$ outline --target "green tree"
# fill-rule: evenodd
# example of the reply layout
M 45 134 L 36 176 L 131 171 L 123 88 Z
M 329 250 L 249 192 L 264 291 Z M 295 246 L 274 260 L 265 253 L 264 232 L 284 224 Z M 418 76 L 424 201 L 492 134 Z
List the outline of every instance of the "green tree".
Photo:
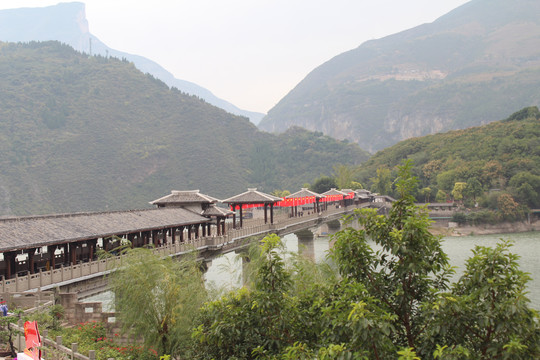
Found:
M 355 167 L 342 164 L 338 164 L 333 166 L 334 177 L 336 181 L 337 186 L 339 189 L 343 189 L 350 188 L 353 180 L 358 172 L 358 169 Z
M 168 258 L 161 258 L 152 253 L 150 249 L 137 248 L 128 252 L 128 259 L 112 273 L 110 283 L 115 296 L 115 307 L 122 327 L 125 332 L 143 340 L 144 344 L 155 349 L 160 354 L 168 354 L 175 356 L 185 349 L 190 340 L 193 322 L 206 297 L 203 279 L 198 266 L 194 258 L 184 258 L 178 261 Z
M 454 199 L 455 200 L 459 201 L 463 200 L 465 189 L 466 191 L 467 183 L 463 182 L 456 182 L 454 185 L 454 187 L 451 193 Z
M 447 196 L 446 192 L 440 189 L 439 189 L 436 195 L 435 201 L 436 200 L 438 202 L 446 202 L 447 198 Z
M 528 307 L 529 301 L 526 295 L 526 283 L 531 279 L 527 274 L 519 270 L 518 256 L 509 252 L 511 244 L 507 242 L 500 242 L 494 249 L 478 246 L 473 251 L 473 257 L 467 260 L 465 272 L 452 287 L 451 292 L 441 294 L 439 299 L 435 304 L 436 319 L 431 328 L 431 337 L 445 344 L 447 348 L 442 351 L 442 359 L 536 359 L 540 357 L 540 333 L 538 313 Z
M 475 202 L 477 197 L 482 195 L 483 191 L 482 185 L 478 179 L 475 177 L 473 177 L 468 179 L 466 188 L 464 190 L 463 195 L 468 198 L 472 198 Z
M 376 299 L 385 312 L 394 315 L 393 330 L 390 335 L 396 348 L 411 348 L 417 352 L 422 346 L 421 337 L 429 322 L 422 310 L 423 306 L 434 301 L 436 292 L 446 290 L 449 275 L 448 258 L 442 250 L 439 238 L 429 233 L 429 221 L 426 208 L 416 208 L 411 192 L 416 187 L 416 180 L 411 174 L 411 164 L 408 160 L 400 169 L 396 187 L 400 197 L 393 205 L 387 217 L 378 215 L 374 209 L 358 210 L 356 214 L 362 230 L 345 229 L 337 234 L 333 252 L 335 261 L 343 277 L 363 284 L 370 295 Z M 381 250 L 373 251 L 368 243 L 371 239 Z
M 320 194 L 325 192 L 333 188 L 338 188 L 335 178 L 327 176 L 321 176 L 315 180 L 313 184 L 309 188 L 313 191 Z
M 385 195 L 390 195 L 392 192 L 392 184 L 391 173 L 390 169 L 386 168 L 378 168 L 376 171 L 376 177 L 371 178 L 372 186 L 371 191 L 374 192 Z

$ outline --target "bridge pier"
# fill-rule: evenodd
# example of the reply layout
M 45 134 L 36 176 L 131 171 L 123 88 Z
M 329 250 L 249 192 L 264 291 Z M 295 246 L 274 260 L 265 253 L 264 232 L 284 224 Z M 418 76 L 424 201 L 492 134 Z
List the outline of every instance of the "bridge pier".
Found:
M 315 260 L 314 233 L 308 229 L 304 229 L 298 231 L 294 233 L 298 239 L 298 253 L 312 260 Z

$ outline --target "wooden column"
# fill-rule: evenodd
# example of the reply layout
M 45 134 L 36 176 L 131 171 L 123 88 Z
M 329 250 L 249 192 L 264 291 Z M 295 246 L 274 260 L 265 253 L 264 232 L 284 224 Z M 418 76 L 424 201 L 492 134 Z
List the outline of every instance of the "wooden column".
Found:
M 273 218 L 274 220 L 273 211 L 274 204 L 272 204 L 274 203 L 270 204 L 270 223 L 273 224 Z
M 5 279 L 9 279 L 13 277 L 16 271 L 16 258 L 17 254 L 14 250 L 10 252 L 5 252 L 3 253 L 5 262 L 6 264 L 5 275 Z
M 243 213 L 242 204 L 239 205 L 240 211 L 240 228 L 243 228 Z
M 157 233 L 158 235 L 158 230 L 153 230 L 151 231 L 152 235 L 152 242 L 155 248 L 156 247 L 157 249 L 158 245 L 158 238 Z
M 218 215 L 218 217 L 216 217 L 216 230 L 217 236 L 221 236 L 221 232 L 220 225 L 221 219 Z
M 210 238 L 211 234 L 211 225 L 213 225 L 209 222 L 208 224 L 207 222 L 207 236 L 209 236 Z
M 49 245 L 51 246 L 47 246 L 47 253 L 51 254 L 50 255 L 50 266 L 49 266 L 51 270 L 55 269 L 56 261 L 55 254 L 56 248 L 57 250 L 57 245 Z
M 202 228 L 202 237 L 206 237 L 206 224 L 202 224 L 201 226 Z
M 221 224 L 222 229 L 221 233 L 222 235 L 226 235 L 226 222 L 224 217 L 223 220 Z
M 266 202 L 264 205 L 264 223 L 266 224 L 268 222 L 268 218 L 267 213 L 268 205 Z
M 69 243 L 69 245 L 70 261 L 71 265 L 76 265 L 77 261 L 77 250 L 78 244 L 76 243 Z
M 172 244 L 175 244 L 176 240 L 176 235 L 175 237 L 176 233 L 175 235 L 176 231 L 176 229 L 177 228 L 173 227 L 171 229 L 171 240 Z
M 89 248 L 89 254 L 88 261 L 93 261 L 96 249 L 97 243 L 97 239 L 92 239 L 87 241 L 87 245 Z
M 232 205 L 233 217 L 233 229 L 236 229 L 236 211 L 235 213 L 236 208 L 236 204 L 234 204 Z
M 180 226 L 179 229 L 179 240 L 181 243 L 184 242 L 184 228 L 185 230 L 184 226 Z
M 35 265 L 34 258 L 36 248 L 30 248 L 32 249 L 28 249 L 28 254 L 27 252 L 28 258 L 28 271 L 30 274 L 34 274 L 35 273 L 34 266 Z

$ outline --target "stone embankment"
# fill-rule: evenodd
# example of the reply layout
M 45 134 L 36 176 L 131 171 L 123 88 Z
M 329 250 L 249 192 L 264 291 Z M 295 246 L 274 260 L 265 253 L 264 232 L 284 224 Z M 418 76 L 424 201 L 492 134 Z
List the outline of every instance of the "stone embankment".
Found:
M 507 222 L 495 224 L 485 224 L 474 226 L 470 226 L 468 225 L 452 227 L 453 226 L 445 227 L 432 226 L 431 232 L 436 235 L 451 236 L 461 236 L 480 235 L 497 234 L 516 233 L 534 231 L 540 231 L 540 220 L 531 223 L 523 222 Z

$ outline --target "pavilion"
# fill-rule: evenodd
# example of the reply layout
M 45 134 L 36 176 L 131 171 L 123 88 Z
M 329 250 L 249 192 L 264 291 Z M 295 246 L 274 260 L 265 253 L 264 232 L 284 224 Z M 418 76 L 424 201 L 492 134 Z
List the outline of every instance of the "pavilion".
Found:
M 230 205 L 233 212 L 233 228 L 236 228 L 236 207 L 238 206 L 240 213 L 240 229 L 243 225 L 243 208 L 247 208 L 251 205 L 264 205 L 264 220 L 265 224 L 268 223 L 267 209 L 270 207 L 270 223 L 273 224 L 273 208 L 276 203 L 283 200 L 281 198 L 268 194 L 259 191 L 255 188 L 248 188 L 248 191 L 224 200 L 222 202 Z

